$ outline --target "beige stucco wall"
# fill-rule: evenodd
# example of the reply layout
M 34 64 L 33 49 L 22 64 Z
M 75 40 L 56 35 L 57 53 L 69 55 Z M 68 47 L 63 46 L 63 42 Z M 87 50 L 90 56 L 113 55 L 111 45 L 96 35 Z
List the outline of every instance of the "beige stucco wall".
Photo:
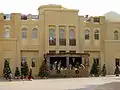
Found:
M 4 74 L 3 73 L 4 61 L 5 58 L 9 58 L 10 60 L 9 59 L 11 70 L 14 71 L 15 71 L 15 67 L 17 66 L 17 61 L 16 54 L 17 56 L 16 45 L 16 39 L 7 40 L 2 38 L 0 40 L 0 58 L 1 56 L 0 61 L 0 65 L 1 63 L 0 67 L 1 67 L 0 71 L 0 75 Z
M 74 50 L 79 53 L 82 52 L 86 52 L 90 53 L 89 62 L 90 66 L 89 71 L 91 67 L 93 62 L 93 58 L 98 57 L 100 60 L 100 66 L 101 68 L 104 63 L 107 65 L 107 70 L 108 74 L 113 74 L 115 64 L 114 59 L 115 57 L 119 57 L 120 52 L 119 51 L 119 40 L 117 41 L 113 40 L 114 33 L 113 35 L 113 33 L 114 29 L 119 28 L 120 24 L 120 23 L 110 22 L 106 21 L 104 16 L 99 16 L 100 18 L 100 23 L 94 23 L 93 20 L 94 17 L 91 17 L 91 21 L 89 22 L 84 22 L 84 16 L 79 16 L 78 13 L 80 11 L 71 9 L 64 8 L 60 5 L 44 5 L 40 7 L 39 7 L 38 11 L 40 19 L 36 20 L 31 20 L 31 18 L 28 19 L 30 20 L 20 20 L 20 13 L 13 13 L 11 14 L 12 18 L 11 20 L 4 20 L 3 17 L 3 13 L 0 14 L 0 66 L 1 70 L 0 71 L 0 75 L 2 75 L 2 73 L 4 62 L 4 58 L 7 57 L 11 58 L 10 60 L 10 64 L 13 74 L 16 66 L 20 67 L 21 65 L 21 56 L 28 56 L 28 60 L 29 68 L 31 63 L 30 58 L 31 58 L 35 56 L 37 59 L 36 61 L 37 65 L 33 70 L 33 74 L 37 76 L 39 68 L 43 59 L 44 53 L 46 53 L 50 51 L 51 50 L 56 50 L 57 53 L 61 50 L 65 50 L 67 52 L 71 51 L 69 50 Z M 49 46 L 49 25 L 54 25 L 56 30 L 56 46 Z M 61 25 L 65 27 L 65 32 L 66 42 L 67 40 L 66 46 L 60 46 L 59 43 L 59 26 L 61 26 Z M 75 30 L 76 46 L 69 46 L 69 26 L 75 26 Z M 8 39 L 4 39 L 4 27 L 8 25 L 9 27 L 10 25 L 10 38 Z M 21 28 L 23 27 L 27 27 L 27 39 L 22 41 L 21 36 Z M 31 37 L 32 29 L 37 27 L 38 31 L 38 37 L 36 40 L 32 40 Z M 99 28 L 100 34 L 100 39 L 98 40 L 94 40 L 94 30 L 95 28 Z M 86 41 L 84 35 L 85 35 L 84 31 L 86 27 L 90 29 L 90 40 Z M 29 17 L 31 17 L 30 14 Z M 110 40 L 108 41 L 105 40 Z
M 106 40 L 105 43 L 105 62 L 107 66 L 107 70 L 108 74 L 114 74 L 115 66 L 115 58 L 119 58 L 120 56 L 120 50 L 119 45 L 120 47 L 120 41 Z

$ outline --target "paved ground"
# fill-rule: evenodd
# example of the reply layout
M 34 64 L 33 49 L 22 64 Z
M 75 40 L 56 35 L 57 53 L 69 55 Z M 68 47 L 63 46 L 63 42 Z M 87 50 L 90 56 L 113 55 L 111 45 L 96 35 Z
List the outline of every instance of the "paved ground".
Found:
M 79 78 L 63 79 L 51 79 L 41 80 L 25 81 L 11 81 L 13 82 L 5 81 L 1 81 L 0 84 L 0 90 L 120 90 L 120 77 L 102 77 L 94 78 L 96 77 L 91 77 L 89 78 Z M 99 87 L 99 89 L 94 89 L 98 87 Z M 113 87 L 117 89 L 112 89 L 110 88 L 114 88 Z M 119 88 L 117 87 L 118 85 L 119 87 Z

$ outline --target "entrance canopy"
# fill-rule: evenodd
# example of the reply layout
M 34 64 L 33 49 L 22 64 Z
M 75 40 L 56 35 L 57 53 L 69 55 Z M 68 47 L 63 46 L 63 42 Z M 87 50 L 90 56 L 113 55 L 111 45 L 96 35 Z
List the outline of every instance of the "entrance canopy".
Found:
M 68 53 L 46 53 L 44 56 L 45 59 L 46 59 L 46 64 L 47 64 L 47 66 L 50 68 L 51 65 L 51 62 L 55 61 L 55 60 L 53 60 L 51 61 L 51 57 L 58 58 L 58 60 L 56 60 L 57 61 L 57 65 L 61 61 L 62 63 L 63 61 L 61 60 L 61 57 L 64 57 L 64 59 L 63 60 L 66 61 L 64 63 L 66 62 L 66 65 L 65 66 L 69 67 L 70 64 L 71 64 L 71 58 L 73 59 L 73 61 L 77 62 L 76 61 L 83 62 L 81 64 L 83 64 L 85 67 L 88 67 L 89 66 L 89 53 L 71 53 L 71 52 L 68 52 Z M 77 58 L 79 59 L 77 60 Z M 60 60 L 59 60 L 60 59 Z M 75 59 L 75 60 L 74 60 Z
M 45 58 L 53 56 L 51 57 L 55 56 L 53 57 L 68 57 L 66 56 L 73 57 L 82 57 L 80 56 L 84 57 L 87 57 L 91 54 L 87 53 L 72 53 L 69 52 L 65 53 L 47 53 L 45 54 Z

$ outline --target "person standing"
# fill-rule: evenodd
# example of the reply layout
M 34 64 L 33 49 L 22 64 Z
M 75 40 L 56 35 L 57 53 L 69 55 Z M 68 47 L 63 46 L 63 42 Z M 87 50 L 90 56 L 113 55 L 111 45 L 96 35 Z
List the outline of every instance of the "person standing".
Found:
M 28 76 L 28 80 L 32 80 L 33 79 L 32 72 L 32 68 L 30 68 L 29 75 Z

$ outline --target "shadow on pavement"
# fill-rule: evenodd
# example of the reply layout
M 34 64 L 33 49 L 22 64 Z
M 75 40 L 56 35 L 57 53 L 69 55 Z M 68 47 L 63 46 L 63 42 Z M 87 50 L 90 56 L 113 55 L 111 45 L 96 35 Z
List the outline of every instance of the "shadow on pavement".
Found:
M 112 83 L 108 83 L 100 85 L 89 85 L 84 88 L 80 88 L 72 89 L 67 89 L 70 90 L 120 90 L 120 82 L 110 82 Z
M 85 88 L 81 88 L 71 89 L 67 89 L 70 90 L 93 90 L 97 87 L 99 86 L 97 85 L 86 85 L 86 87 Z
M 112 83 L 107 83 L 99 86 L 94 90 L 120 90 L 120 82 L 110 82 Z

